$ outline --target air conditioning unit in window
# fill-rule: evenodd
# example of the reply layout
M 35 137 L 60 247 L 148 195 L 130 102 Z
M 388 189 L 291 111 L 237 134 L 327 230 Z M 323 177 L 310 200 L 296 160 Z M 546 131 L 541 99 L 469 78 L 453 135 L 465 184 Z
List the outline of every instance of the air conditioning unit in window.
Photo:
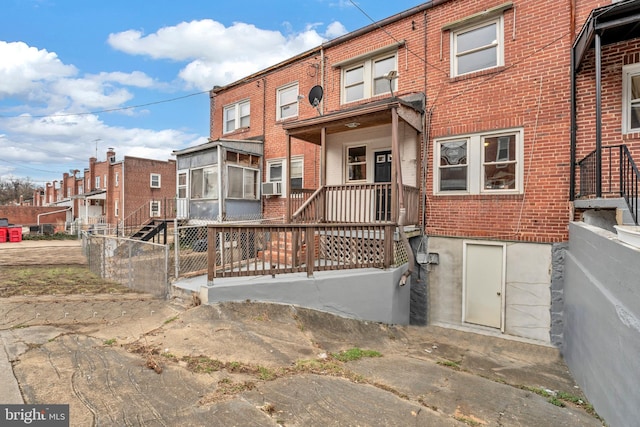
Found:
M 282 183 L 280 182 L 263 182 L 262 185 L 262 195 L 266 196 L 281 195 L 282 193 Z

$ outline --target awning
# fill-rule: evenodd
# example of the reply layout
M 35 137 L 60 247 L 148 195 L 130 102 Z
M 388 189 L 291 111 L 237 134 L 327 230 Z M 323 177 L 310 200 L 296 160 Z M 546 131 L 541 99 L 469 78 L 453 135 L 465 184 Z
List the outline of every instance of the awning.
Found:
M 574 54 L 574 67 L 576 71 L 580 68 L 581 63 L 588 50 L 594 47 L 594 41 L 596 33 L 600 34 L 601 41 L 601 45 L 605 45 L 615 43 L 640 37 L 640 0 L 629 0 L 616 3 L 592 10 L 591 14 L 585 23 L 573 46 Z
M 283 127 L 290 136 L 319 145 L 321 141 L 321 129 L 325 128 L 327 134 L 343 132 L 357 128 L 359 129 L 391 123 L 391 110 L 396 108 L 400 118 L 419 132 L 422 132 L 423 98 L 414 102 L 393 98 L 393 99 L 365 105 L 320 116 L 314 118 L 284 123 Z
M 85 193 L 72 196 L 71 198 L 75 199 L 92 200 L 106 200 L 106 190 L 93 190 L 93 191 Z

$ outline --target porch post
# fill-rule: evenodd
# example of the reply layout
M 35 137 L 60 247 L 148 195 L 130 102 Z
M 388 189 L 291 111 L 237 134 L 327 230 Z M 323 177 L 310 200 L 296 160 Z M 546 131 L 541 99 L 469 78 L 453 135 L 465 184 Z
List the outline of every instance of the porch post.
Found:
M 321 147 L 320 170 L 320 187 L 324 186 L 326 183 L 326 128 L 322 126 L 321 131 Z
M 599 198 L 602 196 L 602 178 L 601 174 L 602 164 L 602 133 L 601 129 L 602 111 L 601 100 L 602 96 L 601 89 L 601 36 L 597 31 L 595 34 L 595 47 L 596 89 L 596 121 L 595 125 L 596 129 L 596 197 Z
M 286 187 L 286 192 L 288 192 L 284 195 L 286 198 L 286 215 L 285 222 L 290 224 L 291 220 L 291 210 L 290 185 L 290 179 L 291 157 L 291 136 L 287 133 L 286 150 L 286 163 L 285 174 L 284 178 L 283 183 Z
M 398 116 L 396 108 L 391 108 L 392 124 L 391 134 L 392 144 L 392 152 L 391 173 L 392 177 L 391 188 L 391 217 L 394 222 L 397 222 L 399 214 L 398 209 L 399 195 L 401 192 L 399 186 L 400 181 L 397 174 L 401 173 L 399 166 L 400 162 L 399 153 L 398 130 Z

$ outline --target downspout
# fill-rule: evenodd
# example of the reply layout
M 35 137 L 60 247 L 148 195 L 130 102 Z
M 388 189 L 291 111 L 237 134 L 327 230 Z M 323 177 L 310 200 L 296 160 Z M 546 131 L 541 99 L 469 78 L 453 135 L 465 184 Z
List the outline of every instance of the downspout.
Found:
M 72 207 L 71 206 L 64 209 L 50 212 L 38 214 L 37 217 L 37 224 L 39 227 L 40 223 L 40 217 L 46 215 L 68 211 L 72 209 Z
M 403 274 L 400 279 L 399 286 L 404 286 L 408 278 L 414 270 L 415 262 L 412 249 L 404 231 L 404 227 L 406 219 L 406 209 L 404 199 L 404 194 L 398 137 L 398 119 L 397 108 L 393 107 L 391 111 L 392 115 L 392 150 L 393 154 L 392 158 L 395 165 L 396 177 L 396 183 L 398 191 L 398 229 L 400 237 L 406 251 L 408 259 L 408 268 Z
M 575 50 L 572 46 L 570 59 L 571 65 L 571 76 L 570 99 L 571 104 L 570 107 L 571 114 L 570 121 L 571 119 L 570 128 L 570 189 L 569 200 L 574 202 L 576 191 L 576 178 L 575 174 L 576 166 L 576 144 L 577 122 L 576 87 Z
M 596 124 L 595 122 L 596 131 L 596 197 L 601 199 L 602 195 L 602 143 L 602 91 L 601 85 L 602 79 L 602 67 L 601 44 L 601 35 L 597 31 L 595 34 L 595 51 L 596 85 Z

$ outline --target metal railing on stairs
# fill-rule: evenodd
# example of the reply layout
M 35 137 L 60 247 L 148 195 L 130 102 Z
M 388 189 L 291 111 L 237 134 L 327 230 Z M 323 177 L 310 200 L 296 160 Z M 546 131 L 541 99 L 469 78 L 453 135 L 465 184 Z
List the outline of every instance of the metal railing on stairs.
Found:
M 577 163 L 579 170 L 579 189 L 578 198 L 585 198 L 600 194 L 604 196 L 619 196 L 624 198 L 635 224 L 638 224 L 639 216 L 639 191 L 640 173 L 626 145 L 622 144 L 602 147 L 601 154 L 601 170 L 599 175 L 597 171 L 597 153 L 595 149 Z

